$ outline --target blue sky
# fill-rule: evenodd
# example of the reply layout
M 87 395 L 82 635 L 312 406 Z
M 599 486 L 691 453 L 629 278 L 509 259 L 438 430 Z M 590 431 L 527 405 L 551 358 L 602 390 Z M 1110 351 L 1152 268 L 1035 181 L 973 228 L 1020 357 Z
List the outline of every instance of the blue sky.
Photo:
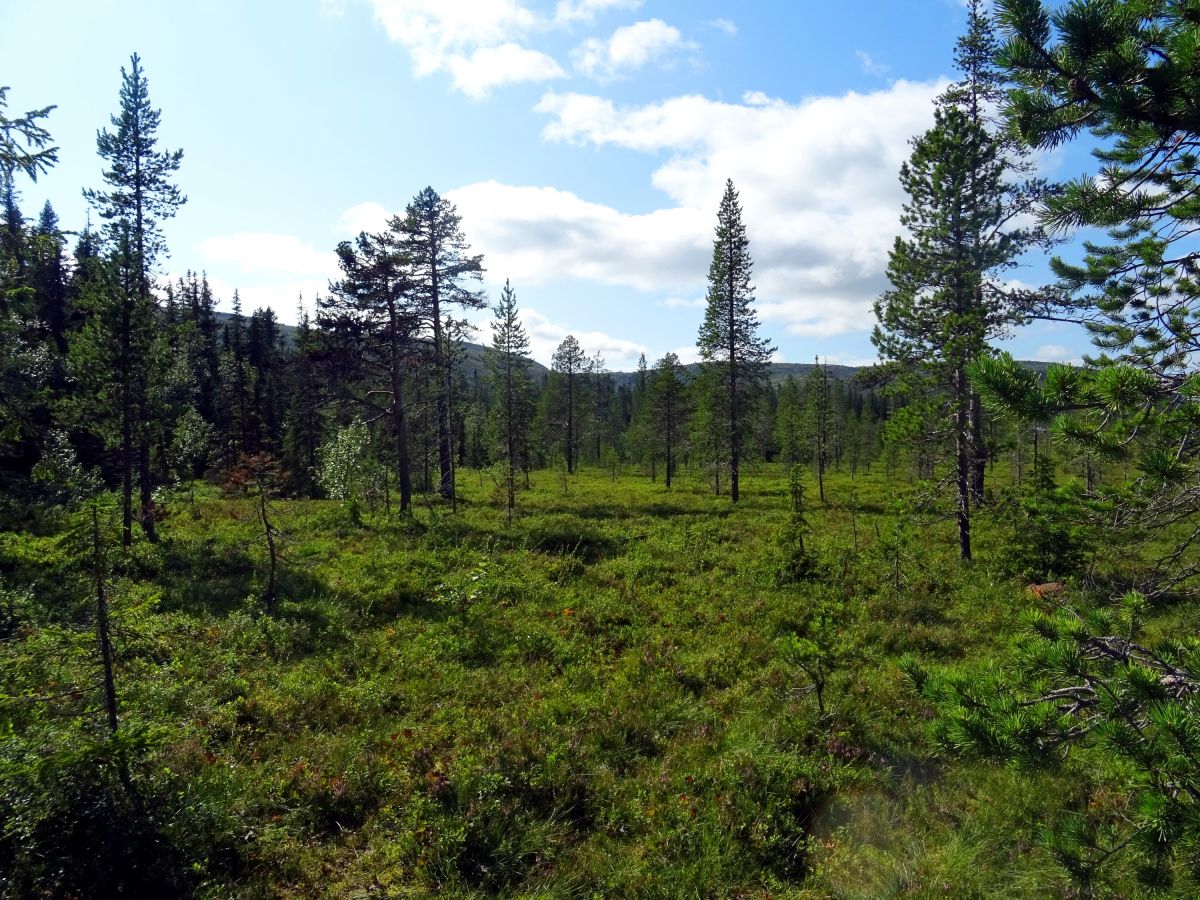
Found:
M 427 183 L 457 203 L 471 244 L 484 253 L 489 293 L 511 278 L 541 361 L 568 332 L 618 370 L 673 349 L 689 359 L 699 323 L 716 209 L 727 176 L 739 187 L 756 267 L 760 318 L 783 360 L 861 363 L 872 359 L 870 302 L 880 289 L 902 197 L 896 176 L 910 137 L 932 121 L 931 101 L 952 74 L 951 54 L 965 14 L 956 0 L 742 2 L 719 0 L 163 0 L 0 0 L 0 51 L 13 110 L 57 103 L 48 125 L 61 149 L 59 167 L 23 192 L 24 212 L 32 217 L 48 197 L 67 228 L 79 228 L 87 211 L 79 189 L 100 184 L 94 136 L 116 109 L 121 67 L 138 51 L 162 116 L 160 147 L 185 150 L 178 181 L 190 200 L 166 229 L 171 252 L 161 274 L 205 269 L 225 306 L 237 287 L 247 309 L 267 304 L 292 322 L 301 291 L 309 302 L 336 274 L 332 248 L 361 229 L 375 230 Z M 1070 326 L 1039 324 L 1023 330 L 1004 345 L 1021 358 L 1072 359 L 1088 349 L 1085 337 Z M 1090 169 L 1078 147 L 1041 157 L 1047 175 L 1064 178 Z M 1047 278 L 1044 262 L 1035 260 L 1012 276 L 1031 285 Z

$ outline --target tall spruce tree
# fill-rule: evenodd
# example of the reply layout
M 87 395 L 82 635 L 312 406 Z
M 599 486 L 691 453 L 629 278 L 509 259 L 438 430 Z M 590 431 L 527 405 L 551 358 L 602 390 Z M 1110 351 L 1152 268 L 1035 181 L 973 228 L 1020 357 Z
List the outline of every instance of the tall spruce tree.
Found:
M 300 299 L 295 344 L 286 375 L 287 401 L 284 422 L 282 460 L 288 481 L 288 487 L 294 494 L 315 498 L 317 489 L 316 475 L 318 463 L 318 450 L 322 442 L 321 402 L 324 394 L 323 387 L 317 373 L 317 339 L 306 307 Z
M 461 228 L 461 220 L 452 204 L 428 186 L 418 194 L 408 206 L 403 221 L 390 227 L 403 233 L 402 244 L 411 265 L 411 291 L 423 306 L 425 321 L 433 336 L 433 362 L 438 371 L 435 390 L 439 471 L 440 475 L 439 491 L 444 498 L 452 499 L 454 492 L 450 401 L 452 370 L 451 356 L 443 319 L 452 308 L 479 309 L 485 305 L 482 292 L 468 288 L 468 282 L 481 280 L 483 271 L 482 256 L 472 253 Z
M 552 371 L 560 380 L 563 393 L 561 423 L 563 429 L 565 458 L 568 474 L 574 474 L 577 463 L 579 440 L 579 405 L 582 383 L 589 360 L 574 335 L 567 335 L 555 351 L 552 358 Z
M 494 310 L 492 345 L 485 354 L 489 383 L 496 401 L 491 408 L 505 469 L 506 514 L 510 520 L 515 506 L 517 465 L 533 409 L 530 395 L 531 385 L 528 374 L 529 361 L 529 339 L 519 318 L 515 292 L 507 280 Z
M 664 475 L 665 487 L 670 490 L 677 465 L 679 449 L 683 441 L 688 411 L 688 397 L 683 376 L 683 368 L 676 353 L 667 353 L 657 361 L 649 380 L 646 401 L 651 412 L 651 427 L 655 440 L 654 452 L 661 451 L 664 461 Z
M 0 457 L 28 455 L 16 450 L 21 443 L 32 449 L 35 409 L 41 402 L 43 383 L 38 374 L 37 320 L 36 297 L 28 282 L 26 230 L 16 202 L 16 176 L 20 174 L 34 181 L 57 161 L 57 149 L 43 123 L 54 106 L 33 110 L 11 118 L 6 115 L 8 87 L 0 87 L 0 200 L 3 204 L 0 217 Z M 27 472 L 29 460 L 17 460 L 20 469 Z
M 128 71 L 121 67 L 120 113 L 110 118 L 114 131 L 102 130 L 97 135 L 97 153 L 110 167 L 102 174 L 106 189 L 84 190 L 84 195 L 105 221 L 109 244 L 119 248 L 114 260 L 126 269 L 117 282 L 128 308 L 116 323 L 120 328 L 153 327 L 155 299 L 152 293 L 153 267 L 166 250 L 160 222 L 173 216 L 187 200 L 172 180 L 180 167 L 183 152 L 156 150 L 161 113 L 150 105 L 147 80 L 142 71 L 138 54 L 133 54 Z M 118 376 L 124 381 L 122 413 L 128 421 L 123 422 L 122 466 L 137 469 L 140 493 L 141 525 L 148 539 L 156 540 L 151 459 L 154 422 L 149 420 L 147 399 L 152 375 L 147 356 L 134 351 L 134 345 L 148 342 L 141 336 L 125 332 L 119 336 L 124 364 Z M 124 519 L 131 518 L 132 497 L 127 488 L 123 489 Z M 131 538 L 128 526 L 123 533 L 126 546 Z
M 713 445 L 725 452 L 724 464 L 729 470 L 731 500 L 736 502 L 740 495 L 739 473 L 745 434 L 756 393 L 762 388 L 773 348 L 768 341 L 757 336 L 758 318 L 752 306 L 754 291 L 751 281 L 752 262 L 738 194 L 732 182 L 728 179 L 719 210 L 711 264 L 705 318 L 699 332 L 698 346 L 706 373 L 704 402 L 708 407 L 708 426 L 714 430 Z

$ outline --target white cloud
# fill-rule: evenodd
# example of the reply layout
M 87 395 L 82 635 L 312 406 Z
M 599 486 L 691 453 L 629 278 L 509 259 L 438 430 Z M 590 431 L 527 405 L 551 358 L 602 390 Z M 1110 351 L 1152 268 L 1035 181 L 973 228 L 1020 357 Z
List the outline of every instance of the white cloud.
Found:
M 696 272 L 705 272 L 711 247 L 711 223 L 685 208 L 661 210 L 642 215 L 629 215 L 605 205 L 588 202 L 571 193 L 550 187 L 512 186 L 491 181 L 476 183 L 447 193 L 462 217 L 463 227 L 475 247 L 485 254 L 489 274 L 498 279 L 511 278 L 514 283 L 536 286 L 551 281 L 578 278 L 654 292 L 669 285 L 694 286 Z
M 1082 358 L 1076 353 L 1064 346 L 1055 344 L 1047 344 L 1038 347 L 1032 358 L 1039 361 L 1069 363 L 1075 365 L 1082 365 Z
M 484 99 L 494 87 L 525 82 L 541 82 L 563 77 L 567 74 L 553 58 L 543 53 L 510 42 L 496 46 L 484 47 L 475 50 L 469 56 L 453 55 L 447 59 L 446 64 L 456 88 L 473 99 Z
M 515 42 L 545 25 L 536 13 L 515 0 L 371 0 L 375 16 L 391 40 L 404 45 L 412 55 L 414 72 L 421 77 L 440 72 L 450 73 L 456 89 L 476 99 L 486 96 L 493 87 L 521 82 L 540 82 L 560 77 L 564 74 L 560 66 L 545 54 Z
M 568 334 L 574 335 L 589 358 L 599 351 L 611 371 L 630 371 L 636 367 L 638 358 L 643 352 L 649 356 L 650 351 L 646 346 L 633 341 L 611 336 L 604 332 L 573 329 L 553 321 L 535 309 L 522 307 L 518 314 L 530 340 L 530 357 L 549 367 L 554 351 Z M 494 323 L 490 320 L 482 327 L 481 342 L 491 345 Z
M 338 272 L 335 253 L 317 250 L 314 246 L 293 236 L 281 234 L 241 232 L 233 235 L 210 238 L 201 243 L 200 250 L 206 261 L 235 266 L 249 274 L 284 274 L 302 277 L 330 277 Z
M 890 66 L 879 62 L 866 52 L 858 49 L 855 54 L 859 61 L 862 70 L 864 74 L 875 77 L 884 77 L 890 70 Z
M 633 215 L 602 201 L 548 186 L 477 182 L 448 192 L 474 248 L 485 255 L 489 283 L 536 286 L 588 281 L 657 295 L 663 305 L 681 310 L 701 306 L 709 262 L 716 211 L 727 176 L 739 189 L 754 260 L 759 315 L 777 333 L 823 337 L 871 330 L 871 302 L 886 285 L 886 256 L 897 232 L 903 199 L 896 172 L 909 153 L 908 139 L 929 126 L 933 100 L 945 84 L 898 81 L 877 91 L 791 102 L 749 92 L 739 104 L 688 95 L 645 106 L 621 107 L 594 95 L 546 93 L 536 110 L 549 118 L 542 134 L 548 140 L 590 147 L 616 146 L 661 157 L 651 181 L 666 199 L 655 209 Z M 346 211 L 337 225 L 342 234 L 379 230 L 389 213 L 378 203 L 362 203 Z M 596 333 L 602 350 L 613 357 L 634 344 Z M 568 329 L 557 326 L 542 342 L 562 340 Z
M 280 321 L 294 324 L 297 320 L 297 312 L 301 296 L 310 317 L 316 314 L 315 298 L 329 295 L 328 281 L 324 279 L 306 279 L 284 278 L 262 283 L 234 283 L 220 277 L 209 275 L 208 281 L 221 310 L 232 311 L 232 299 L 235 287 L 238 291 L 243 314 L 247 316 L 259 308 L 272 308 Z
M 393 214 L 382 205 L 376 202 L 367 201 L 352 207 L 343 212 L 334 228 L 335 233 L 347 236 L 355 236 L 362 232 L 377 233 L 385 229 L 388 222 Z
M 616 107 L 610 100 L 590 95 L 546 93 L 536 109 L 551 117 L 542 134 L 548 140 L 594 147 L 614 146 L 668 156 L 651 178 L 672 203 L 648 214 L 630 215 L 552 188 L 512 187 L 491 182 L 465 187 L 454 197 L 475 240 L 495 266 L 499 259 L 535 279 L 578 277 L 687 297 L 701 291 L 711 249 L 712 228 L 726 176 L 738 187 L 756 266 L 760 316 L 798 335 L 825 336 L 870 330 L 872 300 L 885 286 L 886 255 L 897 232 L 903 196 L 896 174 L 909 152 L 908 139 L 927 128 L 932 118 L 932 101 L 945 84 L 897 81 L 883 90 L 788 102 L 758 93 L 747 94 L 742 103 L 727 103 L 693 95 L 639 107 Z
M 590 38 L 577 47 L 572 56 L 576 69 L 586 75 L 604 81 L 610 80 L 625 72 L 637 70 L 651 62 L 661 60 L 679 49 L 694 49 L 695 45 L 685 40 L 679 30 L 660 19 L 652 19 L 617 28 L 607 40 Z
M 707 303 L 706 299 L 703 297 L 692 299 L 685 299 L 672 297 L 664 301 L 663 305 L 669 308 L 704 308 Z
M 691 345 L 677 348 L 672 351 L 679 359 L 682 365 L 687 365 L 701 362 L 699 350 L 696 346 Z
M 723 32 L 729 36 L 736 36 L 738 32 L 737 25 L 731 20 L 727 18 L 719 18 L 711 20 L 707 23 L 710 27 Z
M 588 23 L 593 22 L 597 15 L 611 9 L 622 9 L 633 10 L 639 8 L 642 4 L 642 0 L 561 0 L 556 4 L 554 20 L 557 25 L 570 25 L 577 22 Z

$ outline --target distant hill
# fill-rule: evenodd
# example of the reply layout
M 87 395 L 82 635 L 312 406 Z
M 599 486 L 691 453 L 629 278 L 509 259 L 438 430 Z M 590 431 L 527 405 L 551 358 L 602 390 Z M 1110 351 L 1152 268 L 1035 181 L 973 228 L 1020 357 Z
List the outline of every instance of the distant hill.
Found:
M 773 384 L 781 384 L 789 375 L 802 381 L 815 366 L 811 363 L 772 363 L 770 367 L 770 378 Z M 482 377 L 484 370 L 484 345 L 466 341 L 463 368 L 468 380 L 473 380 L 477 372 Z M 864 368 L 829 363 L 828 370 L 830 376 L 847 382 Z M 632 385 L 637 377 L 636 371 L 618 371 L 611 374 L 617 386 Z M 279 328 L 285 346 L 293 345 L 296 338 L 296 326 L 280 323 Z M 547 367 L 536 361 L 531 361 L 529 372 L 538 383 L 549 371 Z M 1043 375 L 1051 363 L 1040 361 L 1020 361 L 1020 365 Z M 232 317 L 230 313 L 218 312 L 216 316 L 219 326 L 224 326 Z M 695 374 L 699 367 L 696 362 L 683 367 L 690 374 Z

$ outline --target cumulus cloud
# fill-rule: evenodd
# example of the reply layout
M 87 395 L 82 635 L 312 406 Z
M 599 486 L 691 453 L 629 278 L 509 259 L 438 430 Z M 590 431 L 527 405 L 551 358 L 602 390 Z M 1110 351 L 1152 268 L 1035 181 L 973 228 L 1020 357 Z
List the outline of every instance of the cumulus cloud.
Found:
M 651 353 L 646 346 L 633 341 L 612 336 L 604 332 L 574 329 L 552 320 L 534 308 L 520 308 L 519 317 L 530 339 L 530 357 L 547 366 L 551 364 L 553 353 L 568 334 L 574 335 L 589 358 L 599 351 L 610 371 L 629 371 L 636 367 L 639 355 Z M 494 323 L 489 320 L 484 326 L 480 338 L 484 343 L 491 344 Z
M 350 237 L 355 236 L 362 232 L 377 233 L 384 230 L 393 213 L 377 202 L 369 201 L 351 207 L 342 213 L 333 230 L 340 235 Z
M 381 24 L 390 39 L 405 46 L 411 54 L 415 73 L 420 77 L 440 72 L 450 73 L 454 88 L 476 99 L 486 96 L 494 87 L 521 82 L 541 82 L 564 76 L 562 68 L 548 55 L 521 45 L 518 41 L 544 25 L 534 11 L 514 0 L 371 0 L 376 20 Z
M 778 333 L 823 337 L 868 331 L 872 325 L 871 302 L 886 287 L 886 256 L 897 232 L 903 196 L 896 177 L 911 135 L 922 132 L 932 120 L 932 101 L 945 84 L 898 81 L 876 91 L 790 102 L 755 92 L 734 103 L 689 95 L 642 106 L 623 107 L 597 96 L 550 92 L 536 107 L 546 117 L 545 140 L 593 148 L 616 147 L 657 156 L 659 162 L 650 179 L 665 199 L 650 211 L 630 213 L 608 203 L 551 186 L 480 181 L 448 192 L 474 248 L 485 255 L 490 279 L 532 286 L 587 281 L 653 294 L 670 308 L 688 309 L 704 293 L 716 213 L 727 176 L 739 190 L 754 259 L 759 316 Z M 248 273 L 277 272 L 291 294 L 282 310 L 294 307 L 293 281 L 323 281 L 337 276 L 333 255 L 286 236 L 243 234 L 207 241 L 204 250 L 210 261 L 224 261 Z M 346 210 L 336 225 L 342 235 L 380 229 L 390 212 L 378 203 L 366 202 Z M 613 359 L 636 359 L 640 345 L 595 332 L 594 344 Z M 564 337 L 569 328 L 531 317 L 545 351 Z
M 911 136 L 926 129 L 932 118 L 932 101 L 945 84 L 898 81 L 879 91 L 810 98 L 794 104 L 756 92 L 737 104 L 689 95 L 646 106 L 618 107 L 607 99 L 590 95 L 546 93 L 536 109 L 550 118 L 542 134 L 547 140 L 592 147 L 612 146 L 667 156 L 651 180 L 671 201 L 659 209 L 636 216 L 555 188 L 482 182 L 452 193 L 476 246 L 488 255 L 490 268 L 531 284 L 574 277 L 684 297 L 701 293 L 709 259 L 716 211 L 727 176 L 739 189 L 756 268 L 760 316 L 794 334 L 824 337 L 870 329 L 872 300 L 885 286 L 886 255 L 897 232 L 903 195 L 896 178 Z
M 219 308 L 231 312 L 234 289 L 238 291 L 243 314 L 248 315 L 259 308 L 271 308 L 279 320 L 294 324 L 298 319 L 297 313 L 301 299 L 310 315 L 315 313 L 315 298 L 328 295 L 328 279 L 280 278 L 260 282 L 243 278 L 233 281 L 210 275 L 208 281 Z
M 642 0 L 561 0 L 556 4 L 554 20 L 558 25 L 570 25 L 577 22 L 590 23 L 600 14 L 611 9 L 622 9 L 631 10 L 638 9 L 642 4 Z
M 336 256 L 332 252 L 317 250 L 313 245 L 286 234 L 241 232 L 236 234 L 211 238 L 201 242 L 200 249 L 206 261 L 235 266 L 248 274 L 283 274 L 301 277 L 327 277 L 337 272 Z
M 539 285 L 552 281 L 578 278 L 649 291 L 694 285 L 696 273 L 705 271 L 711 247 L 711 223 L 687 208 L 665 209 L 641 215 L 626 214 L 606 205 L 589 202 L 572 193 L 551 187 L 511 186 L 488 180 L 455 190 L 446 195 L 456 205 L 473 244 L 486 255 L 489 271 L 522 284 Z
M 447 59 L 446 66 L 451 74 L 456 88 L 473 99 L 483 99 L 495 87 L 524 82 L 538 82 L 564 77 L 566 73 L 553 58 L 544 53 L 509 42 L 498 46 L 484 47 L 475 50 L 469 56 L 453 55 Z
M 724 33 L 729 36 L 736 36 L 738 32 L 737 25 L 731 20 L 727 18 L 718 18 L 709 21 L 707 24 L 711 27 Z
M 678 29 L 657 18 L 617 28 L 608 39 L 590 38 L 582 43 L 572 54 L 576 69 L 587 76 L 608 82 L 624 73 L 637 70 L 651 62 L 664 60 L 679 50 L 694 49 L 696 45 L 686 40 Z
M 316 249 L 313 245 L 294 236 L 282 234 L 244 232 L 205 240 L 199 246 L 210 285 L 221 309 L 230 310 L 234 289 L 238 291 L 245 313 L 268 306 L 284 321 L 293 322 L 299 299 L 302 295 L 310 311 L 317 296 L 327 294 L 330 281 L 337 279 L 339 270 L 335 253 Z

